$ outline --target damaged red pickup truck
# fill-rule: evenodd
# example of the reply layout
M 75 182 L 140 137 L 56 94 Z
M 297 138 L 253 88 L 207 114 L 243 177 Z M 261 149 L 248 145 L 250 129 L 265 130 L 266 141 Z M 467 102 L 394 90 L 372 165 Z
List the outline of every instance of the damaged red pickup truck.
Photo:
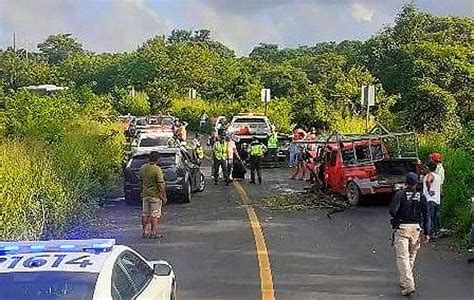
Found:
M 411 171 L 421 174 L 422 164 L 418 157 L 417 136 L 413 133 L 394 133 L 379 135 L 351 136 L 333 133 L 321 147 L 320 152 L 324 185 L 332 191 L 346 196 L 351 205 L 357 205 L 362 198 L 367 195 L 384 194 L 389 196 L 396 190 L 403 188 L 406 174 Z M 401 151 L 407 144 L 401 142 L 402 138 L 406 143 L 407 139 L 414 150 L 411 152 Z

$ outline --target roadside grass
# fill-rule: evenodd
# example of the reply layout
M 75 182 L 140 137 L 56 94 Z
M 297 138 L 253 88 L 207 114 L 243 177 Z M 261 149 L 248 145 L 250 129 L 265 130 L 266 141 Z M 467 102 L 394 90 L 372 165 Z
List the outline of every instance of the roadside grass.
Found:
M 75 100 L 73 94 L 42 97 L 21 92 L 13 98 L 8 98 L 5 119 L 5 135 L 0 135 L 0 240 L 33 240 L 47 238 L 60 238 L 77 228 L 93 225 L 93 218 L 103 201 L 104 192 L 115 180 L 122 170 L 124 136 L 120 126 L 107 120 L 103 115 L 109 112 L 95 105 L 96 97 L 81 93 Z M 74 102 L 80 103 L 88 102 L 80 110 Z

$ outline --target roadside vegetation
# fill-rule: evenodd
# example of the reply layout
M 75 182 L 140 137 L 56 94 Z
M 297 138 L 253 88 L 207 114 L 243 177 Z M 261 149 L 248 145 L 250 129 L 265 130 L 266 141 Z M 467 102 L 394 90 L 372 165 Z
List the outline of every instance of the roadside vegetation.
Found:
M 200 114 L 230 116 L 240 112 L 265 112 L 260 99 L 260 88 L 271 88 L 272 99 L 267 108 L 268 115 L 279 131 L 288 132 L 297 124 L 332 131 L 359 133 L 365 131 L 365 110 L 360 103 L 361 85 L 375 84 L 377 106 L 372 109 L 371 125 L 376 120 L 392 131 L 415 131 L 423 137 L 421 158 L 426 159 L 429 151 L 439 151 L 443 154 L 447 178 L 441 214 L 443 226 L 453 229 L 459 236 L 465 236 L 469 228 L 469 209 L 473 178 L 472 174 L 474 141 L 473 118 L 472 38 L 473 18 L 431 16 L 410 4 L 403 7 L 392 27 L 385 27 L 366 41 L 327 42 L 296 48 L 280 49 L 277 45 L 261 43 L 246 57 L 237 57 L 233 51 L 221 43 L 212 39 L 209 30 L 175 30 L 167 37 L 152 37 L 136 50 L 125 53 L 93 53 L 87 50 L 72 35 L 58 34 L 50 37 L 38 46 L 39 52 L 27 55 L 23 48 L 14 52 L 11 48 L 0 50 L 0 105 L 4 106 L 2 152 L 0 203 L 1 221 L 0 238 L 32 237 L 49 231 L 49 225 L 30 226 L 28 222 L 40 222 L 35 204 L 47 203 L 52 225 L 79 211 L 79 205 L 87 202 L 98 188 L 107 184 L 116 173 L 121 161 L 121 135 L 109 117 L 115 114 L 171 113 L 189 122 L 192 129 L 198 127 Z M 52 96 L 38 96 L 19 91 L 22 86 L 46 83 L 70 87 L 70 91 Z M 189 87 L 198 90 L 198 99 L 186 99 Z M 21 168 L 32 163 L 39 173 Z M 30 182 L 31 186 L 22 192 L 21 182 Z M 19 182 L 17 173 L 27 177 Z M 25 151 L 32 154 L 18 158 Z M 57 183 L 50 186 L 45 181 Z
M 90 215 L 99 207 L 103 191 L 112 183 L 121 166 L 124 137 L 118 126 L 107 119 L 111 114 L 110 107 L 104 106 L 103 100 L 86 90 L 69 92 L 52 96 L 40 96 L 24 92 L 16 93 L 12 98 L 6 98 L 4 123 L 5 135 L 0 140 L 0 180 L 1 184 L 0 195 L 0 239 L 35 239 L 41 237 L 59 237 L 74 226 L 84 225 Z

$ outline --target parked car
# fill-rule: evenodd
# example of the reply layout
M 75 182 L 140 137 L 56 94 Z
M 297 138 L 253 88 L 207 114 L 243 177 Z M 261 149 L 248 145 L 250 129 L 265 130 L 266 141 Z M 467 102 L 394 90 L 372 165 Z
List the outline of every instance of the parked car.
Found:
M 139 135 L 148 125 L 148 122 L 146 117 L 136 117 L 132 120 L 130 128 L 130 135 L 135 137 Z
M 160 155 L 159 166 L 163 169 L 167 195 L 169 199 L 189 203 L 191 200 L 193 192 L 202 192 L 205 188 L 205 178 L 201 171 L 199 166 L 186 149 L 182 148 L 170 148 L 161 147 L 157 148 L 150 148 L 142 149 L 134 154 L 128 162 L 124 171 L 124 185 L 125 199 L 128 204 L 140 203 L 140 189 L 138 183 L 138 173 L 141 167 L 147 162 L 151 151 L 158 151 Z
M 172 132 L 177 119 L 175 117 L 168 115 L 149 115 L 147 119 L 149 125 L 159 126 L 160 127 L 162 131 L 170 131 Z
M 404 187 L 405 179 L 405 175 L 411 171 L 421 174 L 422 170 L 422 164 L 417 155 L 417 150 L 408 156 L 401 156 L 398 150 L 395 156 L 384 144 L 384 139 L 388 138 L 397 139 L 406 136 L 410 134 L 396 134 L 364 136 L 342 136 L 337 134 L 330 136 L 321 154 L 325 186 L 332 191 L 346 196 L 351 205 L 356 205 L 364 196 L 380 194 L 387 196 Z
M 265 115 L 259 114 L 251 114 L 241 114 L 233 117 L 227 130 L 227 134 L 232 136 L 236 143 L 237 150 L 242 157 L 247 157 L 249 156 L 241 153 L 248 152 L 250 144 L 255 136 L 262 144 L 267 145 L 268 138 L 272 130 L 272 125 L 269 119 Z M 280 160 L 285 160 L 289 149 L 289 143 L 291 139 L 288 135 L 282 134 L 278 134 L 278 140 L 279 142 L 277 154 Z
M 0 280 L 2 287 L 0 291 L 0 299 L 97 299 L 103 300 L 122 299 L 159 299 L 163 300 L 176 299 L 176 278 L 172 266 L 165 261 L 148 261 L 131 248 L 121 245 L 116 245 L 114 239 L 93 239 L 89 240 L 63 240 L 41 241 L 0 242 Z
M 134 140 L 131 145 L 132 153 L 150 148 L 163 147 L 167 147 L 167 143 L 170 138 L 174 136 L 172 132 L 142 132 L 139 137 Z

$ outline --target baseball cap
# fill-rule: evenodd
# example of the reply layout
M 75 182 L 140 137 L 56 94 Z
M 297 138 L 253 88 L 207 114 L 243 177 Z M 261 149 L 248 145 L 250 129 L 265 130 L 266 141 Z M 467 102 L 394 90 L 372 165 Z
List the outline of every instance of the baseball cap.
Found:
M 413 172 L 409 172 L 406 176 L 406 183 L 409 185 L 414 185 L 418 184 L 419 179 L 417 174 Z
M 440 153 L 436 152 L 431 154 L 431 159 L 436 162 L 441 162 L 442 158 Z

